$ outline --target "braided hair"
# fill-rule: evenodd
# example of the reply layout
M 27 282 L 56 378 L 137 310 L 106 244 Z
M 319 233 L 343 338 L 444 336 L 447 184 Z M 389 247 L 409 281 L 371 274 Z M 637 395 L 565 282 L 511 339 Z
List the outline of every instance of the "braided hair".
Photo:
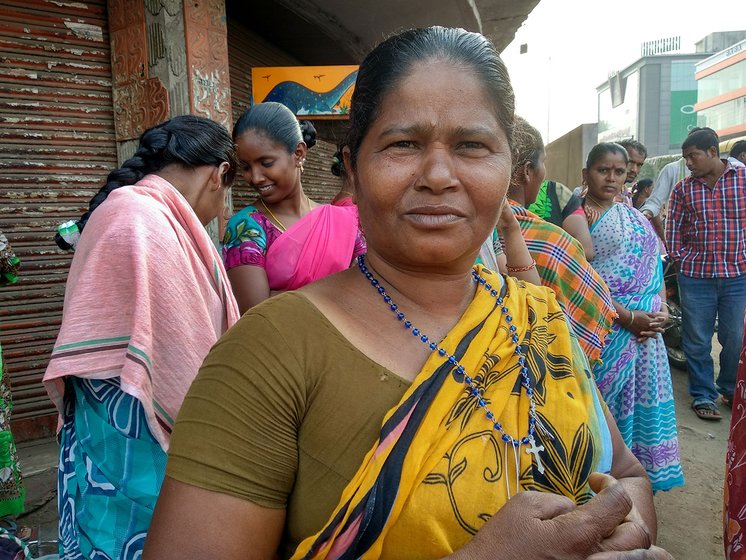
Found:
M 73 249 L 88 220 L 95 209 L 104 202 L 110 193 L 120 187 L 135 184 L 146 175 L 160 170 L 169 165 L 176 164 L 191 168 L 208 165 L 217 166 L 226 161 L 231 165 L 224 182 L 229 185 L 233 180 L 236 168 L 236 159 L 233 142 L 227 130 L 221 125 L 207 118 L 193 115 L 184 115 L 175 117 L 145 131 L 141 136 L 138 149 L 132 157 L 125 161 L 121 167 L 110 172 L 104 185 L 90 201 L 88 209 L 78 221 L 62 223 L 55 237 L 56 245 L 65 250 Z

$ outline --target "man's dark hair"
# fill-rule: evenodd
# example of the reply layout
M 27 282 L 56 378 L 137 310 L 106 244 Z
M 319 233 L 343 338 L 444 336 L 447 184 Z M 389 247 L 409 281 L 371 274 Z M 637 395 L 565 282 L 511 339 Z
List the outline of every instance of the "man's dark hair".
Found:
M 648 153 L 646 147 L 640 142 L 633 139 L 627 139 L 618 142 L 618 144 L 625 148 L 629 152 L 630 148 L 634 150 L 641 154 L 643 158 L 647 158 Z
M 730 156 L 736 158 L 737 158 L 746 151 L 746 140 L 737 141 L 733 146 L 730 151 Z
M 718 138 L 718 136 L 715 130 L 709 127 L 694 127 L 689 131 L 688 135 L 691 135 L 697 132 L 704 131 L 711 133 L 713 135 L 717 138 Z
M 715 148 L 718 157 L 720 153 L 719 148 L 719 141 L 718 136 L 709 130 L 700 130 L 690 133 L 689 135 L 683 143 L 681 149 L 683 151 L 690 147 L 694 147 L 699 150 L 706 151 L 711 148 Z

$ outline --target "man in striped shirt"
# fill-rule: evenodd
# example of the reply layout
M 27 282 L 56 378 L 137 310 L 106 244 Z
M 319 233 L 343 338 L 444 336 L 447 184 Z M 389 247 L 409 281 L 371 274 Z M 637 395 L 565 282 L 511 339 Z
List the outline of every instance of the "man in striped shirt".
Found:
M 689 371 L 689 391 L 693 399 L 692 407 L 700 418 L 718 420 L 722 417 L 716 403 L 719 393 L 724 404 L 730 404 L 733 396 L 739 353 L 744 330 L 744 311 L 746 307 L 746 168 L 734 166 L 719 156 L 719 142 L 717 136 L 705 129 L 689 135 L 682 145 L 682 155 L 691 174 L 676 184 L 671 194 L 666 230 L 669 252 L 679 265 L 679 284 L 682 307 L 683 344 Z M 718 316 L 718 340 L 722 346 L 719 375 L 716 384 L 710 346 Z

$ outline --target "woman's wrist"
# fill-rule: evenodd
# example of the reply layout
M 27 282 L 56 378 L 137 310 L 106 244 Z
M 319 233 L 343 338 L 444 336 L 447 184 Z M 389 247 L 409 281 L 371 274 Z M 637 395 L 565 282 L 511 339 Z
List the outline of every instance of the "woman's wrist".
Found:
M 513 273 L 522 272 L 526 272 L 535 268 L 537 263 L 532 259 L 530 264 L 528 264 L 521 266 L 513 266 L 510 264 L 506 265 L 507 272 Z
M 624 328 L 627 329 L 634 323 L 635 317 L 634 311 L 626 308 L 618 308 L 618 312 L 617 323 Z
M 625 324 L 625 328 L 627 328 L 631 327 L 634 322 L 635 318 L 635 315 L 633 310 L 628 310 L 629 312 L 629 318 Z

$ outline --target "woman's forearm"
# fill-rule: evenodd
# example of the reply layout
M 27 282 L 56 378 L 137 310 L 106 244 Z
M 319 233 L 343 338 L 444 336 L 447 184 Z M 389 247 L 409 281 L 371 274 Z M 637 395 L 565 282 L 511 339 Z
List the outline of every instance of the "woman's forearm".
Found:
M 626 307 L 617 301 L 612 299 L 612 303 L 617 313 L 617 317 L 616 321 L 620 326 L 625 327 L 631 325 L 633 316 L 630 310 Z
M 503 240 L 507 271 L 510 275 L 514 277 L 536 285 L 541 285 L 541 281 L 538 273 L 536 269 L 535 262 L 528 249 L 522 234 L 520 227 L 516 222 L 515 226 L 505 228 L 500 232 Z

